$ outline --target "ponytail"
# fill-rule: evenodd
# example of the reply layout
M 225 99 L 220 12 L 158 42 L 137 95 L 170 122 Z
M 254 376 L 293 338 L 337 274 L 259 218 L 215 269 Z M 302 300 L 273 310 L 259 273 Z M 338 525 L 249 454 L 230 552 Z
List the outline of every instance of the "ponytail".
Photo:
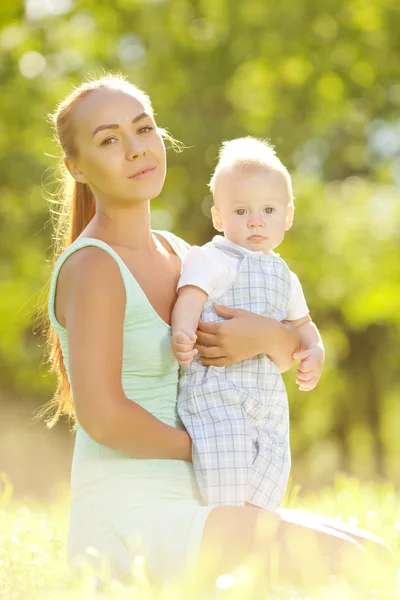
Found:
M 85 183 L 78 182 L 74 180 L 73 183 L 73 189 L 71 203 L 71 216 L 69 233 L 67 246 L 76 240 L 94 216 L 96 208 L 95 199 L 90 187 Z
M 65 172 L 65 179 L 61 195 L 59 210 L 52 211 L 52 218 L 56 220 L 55 226 L 54 249 L 53 259 L 55 263 L 59 256 L 72 242 L 76 240 L 94 216 L 96 208 L 95 199 L 90 187 L 86 184 L 72 180 L 68 172 Z M 75 422 L 74 406 L 71 389 L 64 362 L 59 338 L 51 323 L 47 320 L 47 338 L 46 347 L 50 371 L 56 374 L 56 389 L 53 399 L 38 412 L 38 418 L 44 417 L 48 428 L 53 427 L 59 419 L 61 415 L 65 415 L 70 421 Z

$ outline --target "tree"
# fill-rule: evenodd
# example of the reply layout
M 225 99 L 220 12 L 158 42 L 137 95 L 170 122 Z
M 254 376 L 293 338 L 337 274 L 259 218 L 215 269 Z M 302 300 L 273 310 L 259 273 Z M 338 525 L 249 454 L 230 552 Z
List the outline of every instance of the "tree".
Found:
M 312 314 L 324 333 L 328 354 L 325 376 L 317 390 L 305 397 L 294 389 L 292 374 L 287 376 L 293 416 L 292 443 L 298 475 L 331 472 L 324 468 L 328 446 L 331 465 L 370 475 L 377 471 L 395 478 L 394 460 L 400 450 L 396 434 L 400 419 L 394 403 L 399 389 L 397 350 L 399 339 L 399 143 L 400 68 L 398 64 L 400 9 L 396 1 L 329 0 L 323 4 L 310 0 L 274 3 L 258 0 L 244 2 L 184 0 L 129 0 L 65 2 L 26 0 L 24 8 L 6 0 L 0 10 L 1 84 L 0 105 L 0 186 L 1 190 L 0 385 L 3 395 L 29 395 L 35 404 L 49 397 L 53 383 L 40 366 L 42 350 L 37 337 L 31 334 L 31 319 L 51 270 L 50 255 L 51 235 L 46 200 L 58 188 L 53 170 L 56 153 L 46 116 L 77 82 L 104 69 L 120 70 L 151 95 L 160 124 L 188 146 L 182 154 L 169 153 L 169 174 L 164 193 L 154 203 L 154 228 L 169 227 L 192 243 L 203 243 L 213 235 L 209 212 L 211 201 L 206 185 L 214 165 L 221 140 L 249 134 L 272 139 L 278 154 L 293 174 L 296 203 L 296 221 L 280 252 L 302 280 Z

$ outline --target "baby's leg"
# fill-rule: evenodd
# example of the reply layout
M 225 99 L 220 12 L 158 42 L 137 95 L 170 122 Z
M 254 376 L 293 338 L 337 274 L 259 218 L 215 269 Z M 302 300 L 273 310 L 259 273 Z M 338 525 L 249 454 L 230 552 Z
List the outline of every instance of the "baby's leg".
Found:
M 240 506 L 244 505 L 252 468 L 253 454 L 253 448 L 251 432 L 243 412 L 240 393 L 220 384 L 215 380 L 212 385 L 200 385 L 193 389 L 191 401 L 185 405 L 180 404 L 179 411 L 180 416 L 192 440 L 193 446 L 193 464 L 197 482 L 205 502 L 211 506 L 235 505 Z
M 247 420 L 252 426 L 255 449 L 250 483 L 246 500 L 250 504 L 274 511 L 281 503 L 285 492 L 291 465 L 289 441 L 289 417 L 287 393 L 281 375 L 270 360 L 266 359 L 265 361 L 260 360 L 258 364 L 259 370 L 255 375 L 253 388 L 243 405 Z
M 280 505 L 284 496 L 291 466 L 290 450 L 287 441 L 278 438 L 276 432 L 265 429 L 257 428 L 258 436 L 255 442 L 258 450 L 252 466 L 252 475 L 246 498 L 248 503 L 265 509 L 274 510 Z

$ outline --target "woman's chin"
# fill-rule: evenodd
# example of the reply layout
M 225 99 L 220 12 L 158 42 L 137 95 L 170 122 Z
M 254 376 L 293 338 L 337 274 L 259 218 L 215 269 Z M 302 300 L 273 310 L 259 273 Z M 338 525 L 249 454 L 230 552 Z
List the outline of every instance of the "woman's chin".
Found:
M 139 189 L 132 189 L 124 193 L 120 198 L 118 204 L 123 204 L 127 208 L 153 199 L 160 195 L 163 185 L 154 183 L 150 185 L 141 185 Z
M 148 179 L 140 180 L 140 185 L 135 185 L 137 186 L 131 188 L 130 193 L 130 199 L 133 196 L 139 200 L 150 200 L 159 196 L 163 188 L 164 182 L 164 178 L 161 182 L 159 178 L 150 178 Z

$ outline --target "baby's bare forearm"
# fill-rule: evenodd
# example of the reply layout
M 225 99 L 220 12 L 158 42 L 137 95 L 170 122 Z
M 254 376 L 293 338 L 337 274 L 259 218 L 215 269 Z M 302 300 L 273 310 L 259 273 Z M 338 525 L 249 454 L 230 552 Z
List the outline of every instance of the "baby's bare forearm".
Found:
M 297 331 L 299 336 L 300 342 L 300 350 L 306 350 L 316 348 L 320 348 L 323 354 L 324 350 L 323 341 L 316 325 L 311 321 L 310 321 L 297 327 Z
M 196 332 L 201 314 L 207 295 L 204 291 L 197 287 L 193 286 L 185 286 L 179 290 L 178 298 L 173 309 L 171 324 L 173 333 L 180 331 L 184 332 L 189 335 Z

